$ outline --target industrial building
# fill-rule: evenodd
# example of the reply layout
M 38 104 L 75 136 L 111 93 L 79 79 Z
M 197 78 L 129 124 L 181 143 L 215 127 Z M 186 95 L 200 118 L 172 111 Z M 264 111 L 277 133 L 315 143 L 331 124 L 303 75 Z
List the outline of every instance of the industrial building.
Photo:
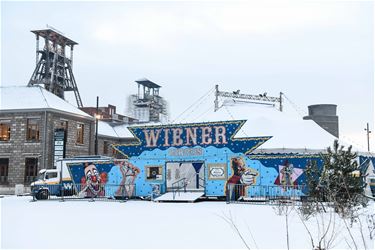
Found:
M 54 168 L 57 159 L 85 155 L 94 155 L 97 148 L 97 154 L 122 158 L 112 147 L 111 144 L 128 143 L 135 141 L 127 136 L 127 125 L 139 122 L 139 119 L 117 113 L 114 104 L 103 107 L 84 107 L 73 72 L 73 50 L 77 43 L 52 27 L 46 29 L 32 30 L 36 40 L 36 65 L 28 83 L 23 86 L 14 86 L 0 87 L 0 193 L 14 193 L 14 185 L 21 184 L 27 186 L 36 179 L 40 169 Z M 167 117 L 166 102 L 158 93 L 161 86 L 146 79 L 136 81 L 140 88 L 135 98 L 135 110 L 142 122 L 163 120 Z M 65 100 L 65 92 L 73 92 L 76 102 L 76 107 Z M 99 121 L 95 120 L 99 116 Z
M 36 65 L 28 83 L 23 86 L 0 86 L 0 193 L 14 193 L 15 184 L 22 184 L 27 186 L 36 179 L 40 169 L 54 167 L 56 160 L 66 157 L 70 157 L 82 155 L 91 155 L 95 153 L 96 121 L 90 107 L 84 108 L 73 73 L 73 48 L 78 44 L 55 29 L 50 28 L 30 31 L 36 36 Z M 101 124 L 106 127 L 117 125 L 132 123 L 135 119 L 117 114 L 115 106 L 111 105 L 102 109 L 102 119 Z M 101 135 L 99 129 L 98 138 L 98 154 L 113 156 L 114 152 L 110 145 L 114 143 L 128 142 L 115 137 Z M 65 94 L 68 90 L 73 92 L 77 103 L 76 107 L 65 100 Z M 71 55 L 67 54 L 69 48 Z
M 89 115 L 43 88 L 39 86 L 30 87 L 24 86 L 16 86 L 12 87 L 0 87 L 1 102 L 0 117 L 0 138 L 1 186 L 14 187 L 15 184 L 23 184 L 27 185 L 36 179 L 39 170 L 43 168 L 52 168 L 56 160 L 62 157 L 93 154 L 95 119 Z
M 160 94 L 160 90 L 161 86 L 145 78 L 136 81 L 138 88 L 138 93 L 135 95 L 130 95 L 128 99 L 128 113 L 137 120 L 141 123 L 160 122 L 164 123 L 168 121 L 168 106 L 167 102 Z

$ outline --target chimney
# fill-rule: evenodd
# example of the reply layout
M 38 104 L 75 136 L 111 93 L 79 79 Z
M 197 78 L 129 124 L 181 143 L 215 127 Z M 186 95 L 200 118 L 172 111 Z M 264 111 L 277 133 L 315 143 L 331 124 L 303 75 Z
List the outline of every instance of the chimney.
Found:
M 336 115 L 337 109 L 337 105 L 333 104 L 315 104 L 317 105 L 312 105 L 308 106 L 308 116 L 303 117 L 304 120 L 311 120 L 315 121 L 318 125 L 334 136 L 338 138 L 339 136 L 339 123 L 337 113 Z

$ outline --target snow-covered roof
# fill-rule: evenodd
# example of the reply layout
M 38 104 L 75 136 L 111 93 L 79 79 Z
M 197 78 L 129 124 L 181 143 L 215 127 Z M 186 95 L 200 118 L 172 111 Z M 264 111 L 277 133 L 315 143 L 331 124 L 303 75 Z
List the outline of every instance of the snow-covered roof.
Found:
M 0 111 L 7 111 L 30 110 L 49 110 L 66 113 L 77 116 L 87 118 L 93 119 L 93 117 L 86 113 L 82 111 L 73 105 L 60 98 L 48 91 L 41 87 L 37 86 L 30 87 L 24 86 L 7 86 L 3 87 L 0 87 Z
M 100 121 L 98 121 L 98 135 L 110 137 L 119 138 L 119 135 L 117 134 L 112 126 L 106 122 Z
M 185 112 L 184 116 L 178 118 L 174 122 L 186 123 L 205 122 L 223 121 L 230 120 L 246 120 L 246 122 L 236 136 L 237 138 L 242 137 L 273 136 L 253 153 L 260 153 L 264 152 L 271 153 L 312 153 L 320 151 L 332 145 L 336 138 L 311 120 L 305 120 L 290 106 L 285 103 L 283 112 L 279 112 L 278 107 L 271 105 L 265 105 L 253 103 L 237 102 L 229 99 L 219 100 L 219 108 L 215 113 L 213 105 L 214 95 L 212 94 L 205 103 L 199 103 L 199 105 L 192 108 L 196 110 Z
M 133 136 L 133 134 L 129 131 L 128 126 L 130 125 L 118 125 L 120 126 L 115 126 L 114 129 L 118 136 L 122 138 L 132 138 Z
M 225 100 L 221 105 L 218 111 L 214 112 L 211 102 L 213 98 L 207 98 L 208 105 L 200 103 L 195 111 L 190 110 L 171 123 L 174 124 L 208 122 L 234 120 L 247 120 L 235 137 L 244 137 L 271 136 L 273 137 L 257 149 L 252 153 L 287 153 L 310 154 L 324 152 L 329 147 L 333 145 L 333 140 L 338 139 L 322 128 L 312 120 L 303 120 L 302 116 L 284 102 L 284 111 L 280 112 L 276 107 L 250 103 L 237 103 L 230 100 Z M 162 125 L 162 123 L 154 123 L 112 126 L 104 122 L 99 122 L 99 134 L 105 136 L 117 138 L 134 138 L 128 128 L 134 126 Z M 350 144 L 339 139 L 339 143 L 347 148 Z M 353 147 L 353 151 L 360 153 L 360 149 Z
M 134 138 L 133 134 L 132 134 L 128 128 L 129 127 L 135 126 L 150 125 L 160 125 L 160 123 L 135 124 L 129 125 L 128 124 L 116 125 L 113 126 L 106 122 L 102 121 L 98 121 L 98 134 L 103 136 L 119 138 Z
M 207 109 L 202 107 L 198 108 L 205 111 L 203 115 L 196 116 L 195 118 L 191 117 L 174 121 L 174 124 L 183 123 L 208 122 L 230 120 L 248 120 L 235 137 L 245 137 L 272 136 L 272 138 L 262 145 L 256 152 L 293 152 L 302 151 L 306 152 L 309 150 L 324 149 L 333 144 L 335 137 L 323 129 L 312 120 L 304 120 L 296 113 L 289 110 L 282 112 L 278 111 L 276 107 L 247 103 L 237 103 L 226 100 L 218 111 L 214 112 L 213 108 Z M 71 104 L 40 87 L 12 86 L 10 87 L 0 87 L 0 110 L 5 111 L 47 109 L 63 112 L 83 117 L 92 118 L 92 117 Z M 117 138 L 133 138 L 132 134 L 128 129 L 129 125 L 122 125 L 112 126 L 105 122 L 99 121 L 98 132 L 99 135 Z M 136 124 L 131 126 L 140 126 L 140 124 Z
M 333 142 L 336 138 L 311 120 L 305 120 L 295 112 L 291 110 L 281 112 L 275 107 L 249 103 L 245 104 L 243 103 L 239 104 L 226 101 L 218 111 L 214 112 L 213 108 L 206 111 L 203 116 L 191 117 L 184 119 L 176 120 L 173 124 L 185 123 L 208 122 L 234 120 L 248 120 L 237 134 L 236 138 L 245 137 L 271 136 L 273 137 L 257 149 L 254 153 L 316 153 L 320 152 L 333 144 Z M 113 127 L 111 132 L 109 126 L 103 126 L 103 130 L 99 125 L 99 134 L 105 134 L 109 136 L 115 136 L 123 138 L 132 138 L 133 136 L 127 128 L 129 125 L 124 125 Z M 201 107 L 200 110 L 206 110 Z M 134 126 L 140 126 L 139 124 Z
M 273 137 L 262 145 L 255 153 L 316 153 L 332 145 L 335 137 L 330 134 L 323 129 L 312 120 L 304 120 L 300 117 L 276 110 L 275 108 L 269 108 L 253 106 L 242 106 L 230 107 L 224 106 L 216 112 L 213 111 L 205 115 L 204 119 L 196 120 L 189 120 L 189 123 L 198 122 L 208 122 L 230 120 L 238 120 L 242 119 L 247 121 L 235 137 L 244 137 L 271 136 Z M 112 127 L 109 124 L 99 124 L 99 134 L 115 137 L 126 138 L 134 138 L 128 129 L 129 125 L 124 125 Z M 132 126 L 140 126 L 139 124 Z
M 290 151 L 305 149 L 324 149 L 333 144 L 335 137 L 323 129 L 312 120 L 305 120 L 295 112 L 289 111 L 280 112 L 276 107 L 256 104 L 238 104 L 228 102 L 217 111 L 215 113 L 213 110 L 205 115 L 202 121 L 211 121 L 234 120 L 243 119 L 247 121 L 235 137 L 245 137 L 272 136 L 272 138 L 263 144 L 258 151 L 262 149 L 278 149 L 277 152 L 287 149 L 295 149 Z

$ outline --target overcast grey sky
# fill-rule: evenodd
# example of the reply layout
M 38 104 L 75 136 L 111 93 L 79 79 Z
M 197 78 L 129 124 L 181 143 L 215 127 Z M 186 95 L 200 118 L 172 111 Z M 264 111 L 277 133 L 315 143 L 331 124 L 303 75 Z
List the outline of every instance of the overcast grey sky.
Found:
M 26 85 L 35 67 L 35 37 L 29 30 L 45 28 L 47 23 L 62 31 L 69 37 L 80 44 L 75 47 L 74 62 L 74 72 L 84 104 L 94 106 L 97 94 L 101 99 L 101 104 L 116 104 L 121 114 L 125 108 L 126 96 L 137 91 L 134 80 L 145 77 L 163 86 L 160 93 L 169 101 L 172 118 L 177 116 L 201 95 L 218 83 L 223 90 L 241 89 L 242 92 L 258 94 L 266 91 L 271 95 L 276 95 L 281 91 L 301 108 L 307 109 L 307 105 L 319 103 L 337 103 L 341 134 L 365 145 L 365 124 L 369 121 L 373 129 L 374 111 L 373 46 L 374 42 L 373 26 L 374 8 L 372 1 L 324 1 L 201 1 L 185 2 L 181 1 L 73 2 L 21 2 L 1 1 L 1 85 Z

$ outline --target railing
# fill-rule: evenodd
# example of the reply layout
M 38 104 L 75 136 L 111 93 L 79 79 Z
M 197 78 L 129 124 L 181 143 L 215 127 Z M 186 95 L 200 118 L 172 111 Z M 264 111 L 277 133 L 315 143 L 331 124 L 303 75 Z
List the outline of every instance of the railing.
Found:
M 180 194 L 180 191 L 183 187 L 185 193 L 186 191 L 187 179 L 185 178 L 183 178 L 173 183 L 172 184 L 173 199 L 175 199 L 176 193 Z
M 136 188 L 135 184 L 115 185 L 107 184 L 91 185 L 87 185 L 68 183 L 62 184 L 57 184 L 35 185 L 31 187 L 31 192 L 34 201 L 39 200 L 59 200 L 63 201 L 67 199 L 73 200 L 74 199 L 78 200 L 79 199 L 83 200 L 86 199 L 93 201 L 96 200 L 124 200 L 134 198 L 136 193 Z
M 257 202 L 290 202 L 299 201 L 305 197 L 306 197 L 303 191 L 305 187 L 304 185 L 278 186 L 276 185 L 268 186 L 262 185 L 258 185 L 250 186 L 242 184 L 234 184 L 228 183 L 226 187 L 226 195 L 227 203 Z
M 199 187 L 204 188 L 205 188 L 205 179 L 200 177 L 197 178 L 203 182 L 203 185 L 200 184 L 200 182 L 198 182 Z

